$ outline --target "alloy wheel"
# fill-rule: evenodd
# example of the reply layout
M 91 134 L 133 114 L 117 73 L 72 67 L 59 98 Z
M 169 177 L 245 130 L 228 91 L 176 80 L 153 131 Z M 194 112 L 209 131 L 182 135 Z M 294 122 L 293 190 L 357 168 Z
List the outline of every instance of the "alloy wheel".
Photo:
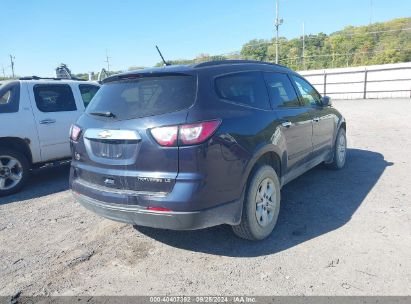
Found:
M 339 164 L 343 164 L 345 160 L 346 154 L 346 139 L 344 135 L 341 135 L 338 140 L 337 151 L 337 153 L 338 161 L 341 163 Z
M 21 180 L 23 176 L 23 167 L 19 160 L 11 156 L 0 156 L 0 190 L 8 190 L 13 188 L 18 185 Z
M 255 199 L 256 206 L 256 210 L 255 215 L 258 222 L 260 226 L 265 227 L 271 223 L 273 219 L 274 215 L 274 211 L 276 206 L 276 192 L 273 179 L 266 178 L 259 184 Z

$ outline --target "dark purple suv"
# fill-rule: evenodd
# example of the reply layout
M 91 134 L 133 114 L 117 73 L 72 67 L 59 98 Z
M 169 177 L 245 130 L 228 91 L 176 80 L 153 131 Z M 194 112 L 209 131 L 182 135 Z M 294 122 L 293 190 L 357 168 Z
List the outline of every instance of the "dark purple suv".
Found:
M 73 155 L 70 184 L 77 201 L 87 208 L 107 218 L 138 225 L 169 229 L 197 229 L 222 224 L 232 225 L 234 232 L 241 237 L 253 240 L 263 239 L 271 233 L 276 223 L 280 208 L 280 190 L 282 186 L 320 163 L 339 169 L 343 167 L 346 159 L 346 123 L 341 114 L 331 106 L 329 97 L 323 97 L 301 76 L 285 67 L 256 61 L 223 61 L 184 66 L 172 66 L 134 71 L 107 78 L 87 109 L 71 129 L 71 143 Z

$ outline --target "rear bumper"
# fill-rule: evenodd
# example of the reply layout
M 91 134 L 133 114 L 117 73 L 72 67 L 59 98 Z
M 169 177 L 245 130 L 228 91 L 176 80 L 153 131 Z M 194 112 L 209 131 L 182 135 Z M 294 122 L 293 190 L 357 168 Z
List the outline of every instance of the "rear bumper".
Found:
M 236 225 L 240 223 L 242 206 L 242 199 L 215 207 L 200 211 L 180 212 L 172 212 L 152 211 L 140 206 L 132 205 L 109 204 L 77 193 L 73 192 L 75 199 L 86 208 L 103 217 L 118 221 L 135 225 L 166 229 L 179 230 L 192 230 L 205 228 L 222 224 Z

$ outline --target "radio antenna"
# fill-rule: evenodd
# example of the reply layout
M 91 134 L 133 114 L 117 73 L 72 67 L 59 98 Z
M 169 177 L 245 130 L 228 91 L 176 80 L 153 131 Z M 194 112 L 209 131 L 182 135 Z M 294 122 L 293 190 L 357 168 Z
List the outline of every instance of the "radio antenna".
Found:
M 167 62 L 166 62 L 160 50 L 156 44 L 156 48 L 164 64 L 164 66 L 168 66 L 171 64 Z

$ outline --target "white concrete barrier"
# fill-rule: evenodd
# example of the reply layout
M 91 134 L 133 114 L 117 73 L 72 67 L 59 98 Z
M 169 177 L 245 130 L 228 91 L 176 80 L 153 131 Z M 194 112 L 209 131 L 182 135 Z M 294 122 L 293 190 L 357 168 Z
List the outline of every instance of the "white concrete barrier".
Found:
M 321 94 L 330 96 L 335 99 L 354 99 L 377 98 L 411 98 L 411 62 L 403 63 L 378 65 L 342 68 L 302 71 L 298 72 L 312 83 Z

